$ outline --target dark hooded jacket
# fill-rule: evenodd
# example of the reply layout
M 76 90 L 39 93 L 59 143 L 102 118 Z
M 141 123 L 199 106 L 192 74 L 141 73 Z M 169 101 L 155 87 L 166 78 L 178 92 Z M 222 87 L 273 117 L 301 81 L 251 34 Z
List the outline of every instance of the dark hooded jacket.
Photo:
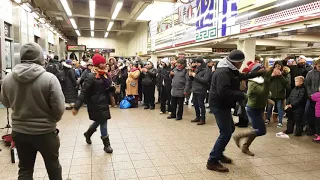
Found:
M 63 63 L 63 68 L 61 72 L 58 74 L 63 74 L 64 76 L 64 81 L 59 83 L 61 83 L 62 90 L 65 97 L 65 102 L 68 103 L 75 103 L 76 100 L 78 95 L 77 82 L 75 72 L 71 65 L 69 65 L 64 62 Z
M 188 92 L 192 92 L 198 94 L 206 94 L 209 80 L 210 80 L 212 75 L 212 71 L 208 68 L 204 62 L 200 65 L 202 66 L 197 67 L 195 71 L 196 75 L 193 77 L 189 76 L 188 78 L 187 85 L 187 90 Z
M 168 94 L 170 94 L 171 88 L 172 79 L 170 77 L 171 67 L 169 66 L 165 66 L 167 67 L 160 68 L 158 69 L 157 80 L 157 86 L 161 88 L 165 88 L 165 91 L 166 90 Z
M 260 76 L 264 73 L 259 72 L 244 74 L 240 73 L 236 67 L 230 62 L 225 58 L 219 62 L 217 68 L 212 77 L 210 92 L 210 98 L 209 102 L 210 106 L 217 107 L 217 108 L 226 109 L 235 108 L 237 102 L 246 99 L 246 96 L 244 92 L 240 90 L 240 81 L 245 80 L 259 76 Z

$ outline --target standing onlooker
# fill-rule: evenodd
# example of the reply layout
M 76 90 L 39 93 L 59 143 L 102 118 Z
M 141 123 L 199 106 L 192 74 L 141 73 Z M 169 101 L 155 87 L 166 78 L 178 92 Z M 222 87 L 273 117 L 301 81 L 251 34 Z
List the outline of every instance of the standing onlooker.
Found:
M 276 105 L 278 112 L 278 122 L 277 127 L 280 128 L 282 127 L 282 121 L 284 113 L 284 104 L 283 104 L 286 97 L 286 92 L 290 87 L 289 82 L 290 78 L 289 77 L 290 69 L 287 67 L 282 65 L 280 61 L 276 61 L 273 66 L 274 67 L 273 72 L 271 76 L 271 82 L 270 86 L 271 98 L 276 104 Z M 267 109 L 267 116 L 265 122 L 265 123 L 269 124 L 270 120 L 272 114 L 273 106 L 274 105 L 268 104 Z
M 110 145 L 110 141 L 107 126 L 108 121 L 111 117 L 109 108 L 109 104 L 110 98 L 109 94 L 113 92 L 115 88 L 112 88 L 112 81 L 108 74 L 106 70 L 106 60 L 102 55 L 97 54 L 92 57 L 94 67 L 95 67 L 92 74 L 91 72 L 85 80 L 84 84 L 81 89 L 81 92 L 77 100 L 73 110 L 73 115 L 77 115 L 78 111 L 84 102 L 85 100 L 87 103 L 87 108 L 89 115 L 90 120 L 94 121 L 89 128 L 84 134 L 87 143 L 91 145 L 91 137 L 98 127 L 100 126 L 101 138 L 103 142 L 104 146 L 104 151 L 108 153 L 114 152 Z
M 40 152 L 44 160 L 49 179 L 62 180 L 62 169 L 59 160 L 59 153 L 60 143 L 58 135 L 57 122 L 61 119 L 64 112 L 64 97 L 57 77 L 45 71 L 43 67 L 44 59 L 42 48 L 37 44 L 33 42 L 23 45 L 20 52 L 21 64 L 17 64 L 12 70 L 12 72 L 5 76 L 2 83 L 2 88 L 1 95 L 3 105 L 12 109 L 12 136 L 18 153 L 19 161 L 19 175 L 18 179 L 33 179 L 34 166 L 37 154 L 37 152 Z
M 172 71 L 169 73 L 172 78 L 171 100 L 171 115 L 167 118 L 170 119 L 174 118 L 177 120 L 181 120 L 183 115 L 183 108 L 184 98 L 187 93 L 187 86 L 188 74 L 186 69 L 185 68 L 186 63 L 184 59 L 178 59 L 176 68 Z M 178 108 L 178 113 L 177 110 L 177 106 Z
M 138 83 L 140 75 L 140 71 L 138 67 L 139 66 L 138 61 L 134 61 L 133 64 L 130 64 L 129 69 L 128 77 L 126 81 L 126 95 L 129 96 L 134 96 L 135 98 L 135 103 L 134 107 L 138 105 L 139 98 Z
M 118 77 L 120 82 L 120 102 L 126 95 L 126 81 L 128 77 L 128 69 L 124 61 L 123 60 L 119 60 L 118 62 L 118 66 L 120 71 L 120 73 L 118 73 Z
M 320 60 L 316 60 L 315 63 L 315 68 L 311 71 L 309 71 L 306 77 L 305 81 L 305 85 L 307 89 L 308 97 L 310 98 L 314 93 L 318 92 L 320 85 Z M 306 117 L 307 121 L 306 134 L 310 136 L 315 134 L 316 133 L 315 124 L 316 119 L 315 114 L 315 102 L 311 101 L 309 101 L 310 103 L 306 105 Z
M 150 61 L 149 60 L 143 68 L 140 68 L 142 79 L 142 90 L 144 98 L 144 109 L 148 109 L 150 108 L 151 110 L 155 109 L 155 94 L 156 76 L 156 70 L 153 66 L 152 62 Z
M 170 114 L 171 110 L 171 84 L 172 82 L 170 76 L 171 68 L 169 65 L 169 59 L 167 58 L 162 58 L 159 67 L 158 77 L 157 78 L 161 92 L 160 91 L 161 97 L 161 107 L 160 114 L 166 113 L 168 111 Z
M 93 67 L 92 60 L 89 60 L 86 64 L 82 74 L 81 75 L 80 79 L 77 81 L 79 81 L 79 85 L 80 85 L 82 86 L 86 77 L 88 77 L 88 76 L 92 71 Z
M 258 73 L 242 74 L 238 72 L 241 67 L 245 58 L 243 52 L 239 50 L 233 50 L 227 57 L 220 61 L 214 74 L 213 74 L 211 86 L 210 91 L 210 102 L 209 102 L 211 110 L 215 116 L 217 124 L 220 130 L 220 134 L 210 154 L 207 164 L 208 169 L 217 171 L 222 172 L 229 172 L 228 168 L 224 167 L 220 162 L 225 163 L 230 163 L 233 161 L 224 155 L 223 154 L 225 148 L 229 142 L 233 132 L 235 128 L 231 112 L 231 108 L 234 108 L 237 101 L 246 99 L 246 94 L 242 91 L 239 90 L 240 86 L 240 81 L 258 76 L 264 73 L 256 72 Z
M 206 114 L 205 104 L 204 103 L 207 90 L 208 81 L 211 79 L 212 70 L 207 68 L 207 67 L 202 57 L 198 57 L 195 61 L 196 61 L 197 65 L 195 72 L 190 72 L 189 75 L 188 88 L 190 89 L 193 94 L 193 103 L 195 110 L 196 114 L 196 118 L 190 122 L 197 122 L 197 125 L 203 125 L 205 124 Z
M 60 69 L 59 65 L 60 63 L 58 61 L 58 56 L 55 56 L 55 58 L 49 60 L 48 64 L 46 66 L 46 71 L 51 73 L 55 75 L 56 77 L 58 74 Z M 56 57 L 57 59 L 55 59 Z
M 313 142 L 318 143 L 320 143 L 320 88 L 319 86 L 319 91 L 315 93 L 311 96 L 312 101 L 314 101 L 316 103 L 315 108 L 315 118 L 316 116 L 315 125 L 315 129 L 316 133 L 315 136 L 316 136 L 313 140 Z
M 59 76 L 58 77 L 60 81 L 63 93 L 65 97 L 66 107 L 67 110 L 71 110 L 73 107 L 76 100 L 78 96 L 77 82 L 75 72 L 73 68 L 72 67 L 72 61 L 70 60 L 65 60 L 67 61 L 62 63 L 63 67 L 62 71 L 59 72 Z
M 295 77 L 295 87 L 291 92 L 286 102 L 287 105 L 285 107 L 287 114 L 288 119 L 287 124 L 287 129 L 283 132 L 286 134 L 291 134 L 294 132 L 295 137 L 296 136 L 301 136 L 303 131 L 303 119 L 306 101 L 307 99 L 307 94 L 305 86 L 303 85 L 304 81 L 304 77 L 302 76 L 299 76 Z M 295 131 L 294 129 L 295 126 Z

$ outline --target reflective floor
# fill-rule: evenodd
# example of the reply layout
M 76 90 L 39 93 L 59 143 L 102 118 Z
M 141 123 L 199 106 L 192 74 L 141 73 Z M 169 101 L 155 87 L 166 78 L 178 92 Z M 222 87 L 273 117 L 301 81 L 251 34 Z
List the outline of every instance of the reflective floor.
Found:
M 64 178 L 92 180 L 101 179 L 101 180 L 114 179 L 168 180 L 191 179 L 198 180 L 203 179 L 226 180 L 231 179 L 256 180 L 260 179 L 271 180 L 275 179 L 284 180 L 306 179 L 313 180 L 320 179 L 320 145 L 311 142 L 311 137 L 291 137 L 287 139 L 277 138 L 275 134 L 280 131 L 275 123 L 268 125 L 268 135 L 256 139 L 250 149 L 256 154 L 252 158 L 241 153 L 232 140 L 227 147 L 225 154 L 234 160 L 233 165 L 228 165 L 230 173 L 219 173 L 207 170 L 206 165 L 208 155 L 218 135 L 219 130 L 216 126 L 213 115 L 208 115 L 207 125 L 199 126 L 190 122 L 194 117 L 194 112 L 191 106 L 186 106 L 183 121 L 166 120 L 167 115 L 160 115 L 158 110 L 145 110 L 141 108 L 128 110 L 112 109 L 112 118 L 108 123 L 112 147 L 115 152 L 111 155 L 104 153 L 102 143 L 100 139 L 100 133 L 94 133 L 92 145 L 87 145 L 84 140 L 83 134 L 91 122 L 89 120 L 84 107 L 77 117 L 72 116 L 70 111 L 66 112 L 59 124 L 61 142 L 60 157 Z M 1 141 L 0 164 L 0 180 L 17 179 L 18 163 L 12 164 L 10 160 L 10 153 Z M 48 179 L 43 161 L 39 154 L 36 161 L 34 175 L 35 179 Z M 5 109 L 0 109 L 0 125 L 5 127 L 6 115 Z M 237 132 L 249 129 L 236 129 Z M 6 130 L 2 130 L 0 134 L 4 134 Z

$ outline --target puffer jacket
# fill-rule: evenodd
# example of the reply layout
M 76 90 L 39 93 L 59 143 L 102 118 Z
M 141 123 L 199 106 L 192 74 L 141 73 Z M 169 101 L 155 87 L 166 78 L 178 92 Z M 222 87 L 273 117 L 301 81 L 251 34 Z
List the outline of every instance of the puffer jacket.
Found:
M 197 94 L 206 94 L 208 87 L 208 83 L 211 78 L 212 74 L 212 71 L 208 68 L 204 62 L 203 62 L 201 66 L 197 67 L 197 68 L 195 71 L 196 75 L 193 77 L 190 76 L 188 77 L 187 86 L 188 91 L 190 91 Z
M 141 83 L 145 86 L 156 85 L 156 73 L 157 73 L 155 68 L 151 68 L 150 70 L 149 68 L 147 72 L 143 72 L 141 73 L 142 79 Z
M 72 67 L 72 66 L 65 63 L 63 63 L 63 68 L 61 72 L 59 73 L 63 73 L 65 77 L 65 81 L 61 82 L 61 85 L 63 93 L 65 97 L 65 102 L 68 103 L 74 103 L 76 100 L 78 96 L 77 80 L 76 79 L 75 71 Z
M 101 122 L 105 121 L 111 118 L 109 107 L 109 94 L 114 90 L 111 86 L 112 81 L 111 81 L 110 77 L 106 78 L 104 77 L 96 78 L 96 73 L 90 73 L 86 79 L 85 80 L 84 84 L 81 89 L 81 92 L 75 104 L 74 109 L 79 110 L 83 103 L 86 101 L 87 105 L 87 108 L 90 120 Z
M 315 109 L 315 116 L 318 118 L 320 118 L 320 92 L 318 92 L 314 93 L 311 97 L 312 101 L 316 102 Z
M 162 89 L 162 88 L 166 88 L 164 89 L 169 93 L 170 93 L 172 80 L 171 80 L 170 76 L 171 68 L 167 66 L 168 67 L 160 68 L 159 68 L 157 76 L 157 80 L 158 86 L 159 87 Z
M 309 97 L 313 94 L 319 91 L 320 83 L 320 72 L 318 70 L 314 69 L 311 71 L 309 71 L 306 77 L 305 81 L 305 85 L 307 89 L 307 92 Z
M 305 109 L 305 106 L 307 98 L 307 93 L 306 89 L 304 85 L 303 85 L 299 87 L 295 87 L 294 90 L 293 88 L 288 98 L 287 99 L 286 104 L 289 105 L 289 103 L 292 107 L 292 110 L 293 112 L 303 114 Z
M 286 92 L 290 87 L 290 75 L 289 77 L 290 70 L 288 67 L 284 66 L 284 68 L 282 72 L 282 75 L 278 76 L 272 76 L 271 78 L 270 89 L 271 95 L 271 99 L 279 99 L 284 100 L 286 97 Z
M 180 69 L 175 68 L 174 71 L 173 69 L 174 75 L 170 77 L 172 77 L 172 81 L 171 85 L 172 87 L 171 92 L 171 96 L 176 97 L 185 97 L 184 92 L 188 92 L 187 88 L 187 84 L 188 74 L 186 69 L 184 68 L 180 70 Z

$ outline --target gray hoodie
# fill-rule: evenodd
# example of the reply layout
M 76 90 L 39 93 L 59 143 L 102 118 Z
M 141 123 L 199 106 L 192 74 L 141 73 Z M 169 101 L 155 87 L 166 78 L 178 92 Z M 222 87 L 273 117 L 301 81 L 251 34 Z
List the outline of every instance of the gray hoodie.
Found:
M 35 135 L 47 134 L 56 130 L 56 124 L 61 118 L 64 112 L 65 107 L 64 104 L 65 99 L 64 98 L 59 81 L 53 74 L 46 72 L 42 66 L 31 62 L 32 61 L 23 61 L 28 63 L 17 64 L 12 70 L 12 73 L 10 73 L 3 79 L 1 95 L 2 103 L 8 108 L 12 108 L 12 125 L 13 131 L 20 133 Z M 38 54 L 42 56 L 42 53 Z

